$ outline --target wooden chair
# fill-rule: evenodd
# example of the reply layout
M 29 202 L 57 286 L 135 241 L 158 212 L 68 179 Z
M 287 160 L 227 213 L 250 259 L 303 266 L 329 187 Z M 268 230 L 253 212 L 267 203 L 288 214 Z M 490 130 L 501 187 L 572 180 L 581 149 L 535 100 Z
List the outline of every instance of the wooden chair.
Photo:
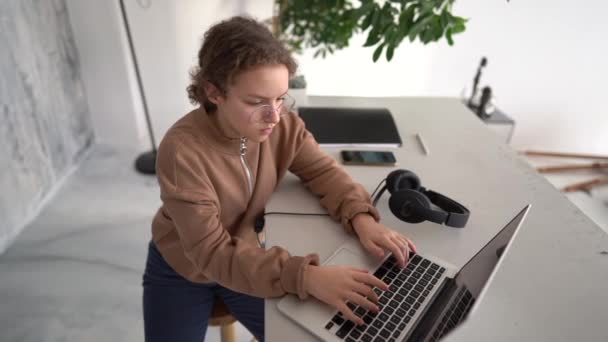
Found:
M 236 342 L 235 328 L 234 324 L 236 320 L 220 297 L 216 297 L 214 303 L 212 310 L 211 315 L 208 322 L 208 326 L 220 327 L 220 338 L 221 342 Z M 258 342 L 254 337 L 250 342 Z
M 236 320 L 230 312 L 224 302 L 218 297 L 216 297 L 214 303 L 212 310 L 211 315 L 208 322 L 208 326 L 220 327 L 221 342 L 236 342 L 236 337 L 234 323 Z

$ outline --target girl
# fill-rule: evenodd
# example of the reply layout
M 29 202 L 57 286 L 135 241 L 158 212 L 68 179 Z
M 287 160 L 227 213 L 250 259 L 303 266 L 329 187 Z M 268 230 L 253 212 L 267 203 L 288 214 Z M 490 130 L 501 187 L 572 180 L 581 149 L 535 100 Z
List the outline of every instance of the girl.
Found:
M 167 132 L 159 147 L 156 168 L 163 202 L 152 223 L 152 235 L 144 278 L 143 303 L 146 341 L 200 341 L 204 339 L 208 318 L 215 298 L 221 298 L 233 315 L 260 341 L 264 340 L 263 299 L 293 293 L 304 299 L 311 295 L 336 308 L 355 323 L 364 323 L 345 304 L 350 301 L 377 312 L 377 297 L 372 288 L 386 289 L 386 284 L 365 271 L 348 266 L 318 266 L 318 255 L 293 256 L 280 247 L 262 249 L 253 228 L 255 217 L 260 214 L 279 181 L 287 171 L 295 173 L 320 200 L 333 219 L 341 222 L 347 232 L 356 234 L 366 250 L 380 257 L 387 251 L 392 252 L 401 265 L 405 265 L 410 249 L 416 249 L 409 239 L 380 224 L 377 210 L 371 205 L 369 195 L 362 186 L 354 182 L 336 161 L 322 151 L 299 117 L 291 111 L 295 102 L 287 95 L 289 77 L 293 76 L 297 66 L 290 54 L 265 26 L 249 18 L 235 17 L 212 26 L 206 33 L 188 91 L 189 99 L 199 107 L 178 120 Z

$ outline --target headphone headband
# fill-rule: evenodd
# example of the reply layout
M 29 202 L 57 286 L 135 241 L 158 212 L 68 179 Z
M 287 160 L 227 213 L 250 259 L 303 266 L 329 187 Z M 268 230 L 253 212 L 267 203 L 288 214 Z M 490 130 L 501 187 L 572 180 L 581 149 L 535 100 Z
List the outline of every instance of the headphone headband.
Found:
M 378 201 L 384 192 L 386 191 L 387 187 L 386 182 L 385 184 L 375 196 L 372 201 L 372 204 L 375 208 Z
M 386 183 L 371 201 L 374 207 L 384 192 L 388 189 L 391 194 L 389 201 L 389 206 L 392 212 L 399 218 L 407 222 L 417 223 L 426 220 L 456 228 L 461 228 L 465 226 L 471 213 L 467 208 L 456 201 L 440 193 L 420 187 L 420 181 L 417 175 L 411 171 L 405 170 L 394 170 L 386 177 Z
M 444 221 L 440 223 L 453 227 L 457 228 L 461 228 L 465 226 L 468 220 L 470 213 L 468 209 L 459 203 L 455 201 L 448 197 L 434 191 L 425 189 L 423 192 L 431 201 L 433 203 L 442 209 L 446 211 L 447 214 Z

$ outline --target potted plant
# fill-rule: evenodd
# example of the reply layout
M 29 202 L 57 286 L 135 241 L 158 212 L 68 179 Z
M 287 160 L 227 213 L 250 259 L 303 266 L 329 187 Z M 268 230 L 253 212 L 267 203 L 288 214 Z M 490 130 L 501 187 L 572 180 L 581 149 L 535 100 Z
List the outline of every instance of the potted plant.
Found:
M 301 53 L 304 48 L 315 48 L 314 57 L 325 57 L 337 50 L 347 47 L 353 34 L 367 32 L 365 47 L 374 47 L 372 58 L 375 63 L 384 51 L 387 61 L 393 58 L 395 49 L 407 38 L 411 43 L 417 39 L 425 44 L 445 37 L 449 45 L 453 45 L 453 35 L 464 31 L 466 19 L 452 15 L 452 6 L 455 0 L 387 0 L 383 1 L 365 0 L 358 1 L 344 0 L 275 0 L 273 17 L 267 21 L 274 35 L 286 44 L 292 52 Z M 296 105 L 307 105 L 306 82 L 303 75 L 298 75 L 290 81 L 289 92 L 296 100 Z
M 289 80 L 289 88 L 288 93 L 295 99 L 296 106 L 304 106 L 308 104 L 307 94 L 306 89 L 306 81 L 304 75 L 299 74 L 301 75 L 297 75 Z
M 452 6 L 455 0 L 386 0 L 382 1 L 366 0 L 355 1 L 349 0 L 275 0 L 274 15 L 271 22 L 273 33 L 295 52 L 300 52 L 305 48 L 316 48 L 315 57 L 322 56 L 348 46 L 350 40 L 353 34 L 367 32 L 365 47 L 374 47 L 372 58 L 375 63 L 384 51 L 388 62 L 393 58 L 395 49 L 407 38 L 411 43 L 417 39 L 425 44 L 445 37 L 449 45 L 453 44 L 453 35 L 464 31 L 466 19 L 452 15 Z

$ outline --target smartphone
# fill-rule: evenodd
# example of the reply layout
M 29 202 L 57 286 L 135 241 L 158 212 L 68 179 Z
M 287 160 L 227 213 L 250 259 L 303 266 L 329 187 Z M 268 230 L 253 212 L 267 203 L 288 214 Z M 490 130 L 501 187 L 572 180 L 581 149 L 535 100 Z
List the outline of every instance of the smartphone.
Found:
M 344 165 L 369 165 L 388 166 L 392 166 L 396 165 L 396 161 L 395 157 L 393 153 L 389 151 L 371 151 L 349 150 L 344 150 L 340 152 Z

